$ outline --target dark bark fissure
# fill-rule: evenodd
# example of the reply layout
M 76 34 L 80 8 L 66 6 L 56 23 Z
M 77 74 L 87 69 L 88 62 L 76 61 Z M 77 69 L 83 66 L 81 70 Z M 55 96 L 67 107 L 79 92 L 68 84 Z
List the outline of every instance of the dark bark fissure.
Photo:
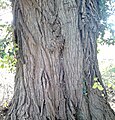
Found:
M 11 108 L 9 110 L 6 120 L 114 120 L 115 115 L 108 104 L 106 98 L 106 93 L 105 89 L 101 91 L 92 88 L 94 83 L 94 79 L 96 76 L 98 81 L 104 88 L 98 67 L 96 52 L 96 43 L 98 27 L 99 18 L 98 17 L 98 0 L 70 0 L 16 0 L 13 2 L 14 20 L 14 29 L 16 41 L 19 47 L 18 56 L 17 69 L 15 81 L 15 90 Z M 104 93 L 104 97 L 100 94 Z

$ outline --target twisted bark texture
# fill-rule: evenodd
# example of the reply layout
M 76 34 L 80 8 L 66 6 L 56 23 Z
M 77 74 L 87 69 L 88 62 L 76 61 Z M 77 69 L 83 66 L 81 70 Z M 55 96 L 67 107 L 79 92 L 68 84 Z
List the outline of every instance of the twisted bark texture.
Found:
M 98 0 L 16 0 L 14 1 L 12 0 L 13 5 L 14 25 L 14 31 L 16 42 L 19 46 L 17 68 L 15 80 L 14 96 L 12 101 L 12 105 L 6 118 L 6 120 L 114 120 L 115 116 L 113 111 L 107 102 L 106 95 L 106 90 L 100 91 L 97 89 L 93 89 L 94 79 L 96 77 L 98 81 L 104 88 L 98 67 L 97 56 L 96 40 L 98 35 L 99 13 L 99 5 Z

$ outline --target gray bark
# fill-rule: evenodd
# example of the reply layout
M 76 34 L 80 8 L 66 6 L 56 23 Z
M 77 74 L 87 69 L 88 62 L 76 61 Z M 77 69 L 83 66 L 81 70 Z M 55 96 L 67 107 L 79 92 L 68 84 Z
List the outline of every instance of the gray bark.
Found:
M 96 77 L 98 81 L 104 88 L 98 66 L 97 57 L 97 51 L 96 40 L 98 35 L 99 15 L 98 0 L 16 0 L 13 3 L 14 27 L 14 30 L 16 41 L 19 47 L 17 58 L 18 58 L 16 75 L 15 80 L 15 89 L 11 107 L 10 108 L 6 120 L 114 120 L 115 114 L 107 102 L 106 94 L 106 90 L 100 91 L 97 89 L 93 89 L 94 79 Z

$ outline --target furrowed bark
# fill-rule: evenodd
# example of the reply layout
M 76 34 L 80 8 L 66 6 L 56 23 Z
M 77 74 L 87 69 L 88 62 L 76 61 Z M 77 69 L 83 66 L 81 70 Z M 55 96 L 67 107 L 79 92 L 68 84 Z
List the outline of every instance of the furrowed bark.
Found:
M 14 96 L 12 101 L 12 105 L 6 118 L 6 120 L 114 120 L 115 114 L 107 102 L 106 95 L 106 91 L 101 80 L 101 76 L 99 71 L 97 59 L 97 50 L 96 41 L 98 34 L 98 27 L 99 22 L 98 9 L 98 0 L 32 0 L 15 0 L 13 3 L 14 26 L 15 36 L 19 49 L 17 57 L 18 57 L 17 68 L 15 80 L 15 87 Z M 95 81 L 93 80 L 96 76 L 97 80 L 104 89 L 102 92 L 97 89 L 93 89 L 92 87 Z

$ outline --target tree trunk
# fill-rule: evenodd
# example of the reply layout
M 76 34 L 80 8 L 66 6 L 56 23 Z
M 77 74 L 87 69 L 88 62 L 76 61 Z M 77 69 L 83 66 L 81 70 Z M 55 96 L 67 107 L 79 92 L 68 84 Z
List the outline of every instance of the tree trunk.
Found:
M 98 35 L 99 13 L 99 7 L 98 0 L 17 0 L 13 1 L 13 5 L 14 25 L 14 30 L 16 41 L 19 47 L 17 58 L 18 58 L 16 75 L 15 80 L 14 96 L 6 120 L 114 120 L 115 114 L 107 102 L 106 91 L 101 80 L 97 59 L 97 51 L 96 40 Z M 93 89 L 93 86 L 95 82 L 95 77 L 99 84 L 103 87 L 103 90 Z

